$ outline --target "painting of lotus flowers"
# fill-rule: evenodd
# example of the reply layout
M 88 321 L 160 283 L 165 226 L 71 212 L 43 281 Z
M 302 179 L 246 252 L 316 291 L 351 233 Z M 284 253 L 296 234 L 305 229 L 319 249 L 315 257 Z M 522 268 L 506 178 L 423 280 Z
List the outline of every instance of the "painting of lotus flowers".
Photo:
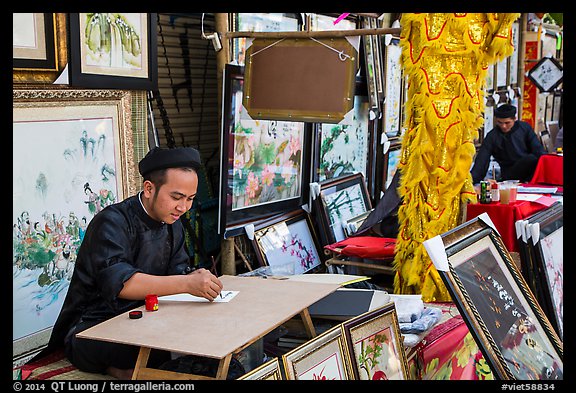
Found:
M 301 122 L 292 122 L 269 120 L 252 120 L 242 103 L 243 83 L 243 67 L 227 65 L 225 81 L 225 124 L 222 137 L 221 210 L 221 228 L 227 228 L 241 221 L 252 221 L 278 213 L 288 211 L 298 207 L 305 203 L 308 193 L 307 187 L 310 176 L 310 163 L 311 125 Z

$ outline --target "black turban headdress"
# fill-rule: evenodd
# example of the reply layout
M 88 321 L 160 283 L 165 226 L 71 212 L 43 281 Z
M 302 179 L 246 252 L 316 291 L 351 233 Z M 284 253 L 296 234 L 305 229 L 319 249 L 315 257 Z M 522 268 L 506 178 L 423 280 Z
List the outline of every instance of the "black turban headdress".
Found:
M 508 104 L 504 104 L 502 105 L 497 107 L 494 111 L 494 116 L 497 118 L 513 118 L 516 116 L 516 112 L 517 110 L 515 106 Z
M 156 147 L 147 153 L 145 157 L 139 162 L 139 171 L 142 176 L 145 176 L 146 174 L 155 170 L 171 168 L 190 167 L 197 170 L 201 167 L 201 163 L 199 151 L 191 147 L 166 148 Z

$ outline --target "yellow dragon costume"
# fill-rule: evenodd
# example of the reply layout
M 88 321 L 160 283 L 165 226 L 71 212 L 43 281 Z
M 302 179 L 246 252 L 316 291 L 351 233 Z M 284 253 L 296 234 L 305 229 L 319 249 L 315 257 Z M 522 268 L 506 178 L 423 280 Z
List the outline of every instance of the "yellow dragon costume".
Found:
M 402 139 L 400 164 L 401 178 L 398 192 L 402 202 L 398 212 L 399 228 L 394 263 L 395 269 L 394 292 L 404 294 L 421 294 L 423 301 L 452 301 L 450 296 L 423 245 L 424 241 L 450 230 L 459 224 L 463 204 L 476 201 L 470 171 L 475 150 L 474 142 L 483 123 L 484 99 L 484 87 L 489 66 L 513 53 L 511 26 L 520 13 L 409 13 L 402 15 L 400 44 L 402 48 L 401 63 L 408 80 L 408 98 L 406 103 L 405 132 Z

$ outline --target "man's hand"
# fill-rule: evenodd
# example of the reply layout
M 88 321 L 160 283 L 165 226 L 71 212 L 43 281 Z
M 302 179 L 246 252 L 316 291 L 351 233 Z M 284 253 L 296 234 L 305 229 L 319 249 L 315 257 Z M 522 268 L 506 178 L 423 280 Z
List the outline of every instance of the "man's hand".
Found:
M 219 295 L 223 287 L 223 285 L 219 278 L 204 268 L 200 268 L 186 275 L 188 280 L 187 284 L 189 293 L 195 296 L 202 297 L 212 301 Z

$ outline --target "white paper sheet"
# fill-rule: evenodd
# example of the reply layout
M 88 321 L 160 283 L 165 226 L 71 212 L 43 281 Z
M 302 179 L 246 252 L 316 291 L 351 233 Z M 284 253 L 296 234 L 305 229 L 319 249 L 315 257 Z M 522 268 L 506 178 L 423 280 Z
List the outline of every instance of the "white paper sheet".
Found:
M 158 298 L 159 302 L 166 301 L 179 301 L 202 302 L 209 302 L 206 298 L 199 297 L 186 293 L 181 293 L 179 294 L 169 295 L 165 296 L 161 296 Z M 219 296 L 212 302 L 228 302 L 234 298 L 240 291 L 221 291 L 221 296 Z
M 557 192 L 558 188 L 556 187 L 528 187 L 520 186 L 516 189 L 518 193 L 533 193 L 548 194 L 548 193 L 552 194 L 556 192 Z

